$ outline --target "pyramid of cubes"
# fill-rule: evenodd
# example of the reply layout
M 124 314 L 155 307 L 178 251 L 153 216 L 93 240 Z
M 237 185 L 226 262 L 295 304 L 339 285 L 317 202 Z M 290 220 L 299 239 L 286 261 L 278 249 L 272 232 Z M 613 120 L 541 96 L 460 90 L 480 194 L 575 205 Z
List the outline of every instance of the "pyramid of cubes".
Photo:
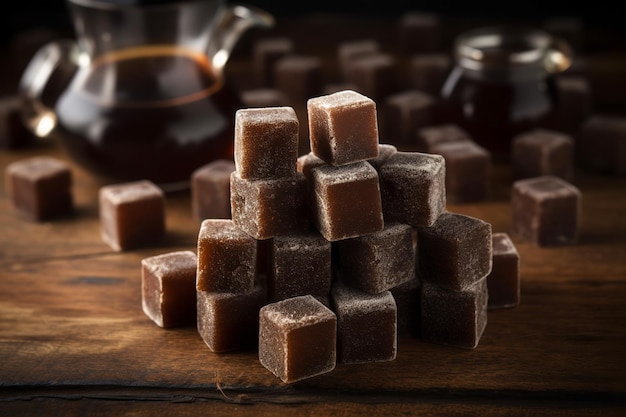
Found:
M 227 352 L 257 345 L 260 363 L 286 384 L 332 371 L 337 363 L 350 364 L 395 360 L 399 333 L 412 332 L 427 341 L 468 348 L 476 347 L 487 323 L 487 278 L 492 266 L 492 244 L 491 225 L 478 219 L 446 211 L 445 162 L 441 155 L 399 151 L 393 146 L 379 143 L 376 102 L 358 92 L 347 90 L 307 100 L 310 153 L 298 157 L 299 121 L 292 107 L 245 108 L 237 111 L 235 119 L 235 170 L 231 175 L 230 186 L 232 219 L 204 219 L 198 235 L 196 288 L 198 332 L 212 352 Z

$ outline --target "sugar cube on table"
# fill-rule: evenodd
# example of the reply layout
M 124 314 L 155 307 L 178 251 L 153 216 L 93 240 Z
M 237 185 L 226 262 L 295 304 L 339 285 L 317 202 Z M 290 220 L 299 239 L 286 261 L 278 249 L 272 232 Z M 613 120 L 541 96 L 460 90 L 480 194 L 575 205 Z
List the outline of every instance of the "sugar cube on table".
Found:
M 413 248 L 412 226 L 400 223 L 386 222 L 383 230 L 353 238 L 341 240 L 336 244 L 338 256 L 337 274 L 340 280 L 347 285 L 372 294 L 377 294 L 409 281 L 415 278 L 415 254 Z
M 212 352 L 220 353 L 245 350 L 256 349 L 258 345 L 259 323 L 259 312 L 261 307 L 266 304 L 266 294 L 264 286 L 256 284 L 251 291 L 245 293 L 235 292 L 237 293 L 201 291 L 197 291 L 197 329 L 200 336 Z
M 294 42 L 290 37 L 272 37 L 260 38 L 255 41 L 253 45 L 253 67 L 257 77 L 259 87 L 275 87 L 274 71 L 274 67 L 277 61 L 294 51 Z
M 416 150 L 420 152 L 430 153 L 434 153 L 432 148 L 442 143 L 462 141 L 473 141 L 469 133 L 455 124 L 449 123 L 423 127 L 416 130 L 414 141 Z
M 195 219 L 200 221 L 209 218 L 222 218 L 226 219 L 231 217 L 230 202 L 230 175 L 236 169 L 235 164 L 232 160 L 220 159 L 209 163 L 197 169 L 192 173 L 191 180 L 191 192 L 192 214 Z
M 482 279 L 461 291 L 455 291 L 437 286 L 436 283 L 422 282 L 421 308 L 421 337 L 424 341 L 470 349 L 477 347 L 486 327 L 487 319 L 488 292 L 486 279 Z
M 261 108 L 238 109 L 235 114 L 235 129 L 234 142 L 236 170 L 242 179 L 270 179 L 293 178 L 296 173 L 296 162 L 298 155 L 299 129 L 299 121 L 294 109 L 290 107 L 267 107 Z
M 397 310 L 394 298 L 388 290 L 378 294 L 367 293 L 342 284 L 334 284 L 331 293 L 332 308 L 337 317 L 337 362 L 347 364 L 390 361 L 396 358 L 397 350 Z
M 337 319 L 335 314 L 327 307 L 311 295 L 295 297 L 269 304 L 261 308 L 260 313 L 258 355 L 262 365 L 285 383 L 291 383 L 332 371 L 336 367 L 337 357 Z
M 429 94 L 425 92 L 417 90 L 405 90 L 390 95 L 385 98 L 383 103 L 385 134 L 384 138 L 386 142 L 399 146 L 407 146 L 412 144 L 415 133 L 417 129 L 435 124 L 437 100 Z
M 469 140 L 462 140 L 442 143 L 432 146 L 431 151 L 444 157 L 446 165 L 446 194 L 447 202 L 456 204 L 483 201 L 488 198 L 491 184 L 492 161 L 490 152 L 474 142 Z
M 333 94 L 311 98 L 307 102 L 308 119 L 311 151 L 317 156 L 329 164 L 336 166 L 349 164 L 377 157 L 378 153 L 378 129 L 376 103 L 368 97 L 351 90 L 345 90 Z
M 274 78 L 275 88 L 284 93 L 288 98 L 291 103 L 299 103 L 304 102 L 308 99 L 319 95 L 322 91 L 324 78 L 323 73 L 322 62 L 320 58 L 312 55 L 290 54 L 277 61 L 274 66 Z
M 592 114 L 593 108 L 593 93 L 587 77 L 580 75 L 565 75 L 557 76 L 556 81 L 557 94 L 559 106 L 558 112 L 559 116 L 558 126 L 565 132 L 571 134 L 575 134 L 587 118 Z
M 577 243 L 579 235 L 582 195 L 578 188 L 565 180 L 552 176 L 543 176 L 515 181 L 512 186 L 511 198 L 512 216 L 512 234 L 540 246 L 552 246 Z
M 426 226 L 431 226 L 445 209 L 446 203 L 445 177 L 446 171 L 444 158 L 440 155 L 412 152 L 397 152 L 388 158 L 386 162 L 379 168 L 380 182 L 380 189 L 384 216 L 386 220 L 408 224 L 415 227 Z
M 452 60 L 450 55 L 446 53 L 420 53 L 412 56 L 409 61 L 409 70 L 410 84 L 412 88 L 419 90 L 437 97 L 441 96 L 441 90 L 452 68 Z
M 347 81 L 356 86 L 357 91 L 377 101 L 383 100 L 387 96 L 395 92 L 398 88 L 397 65 L 394 56 L 387 53 L 379 52 L 365 55 L 354 60 L 350 67 L 350 77 Z
M 197 242 L 197 254 L 198 258 L 196 287 L 198 291 L 223 292 L 229 293 L 234 292 L 245 293 L 254 289 L 257 252 L 257 241 L 242 230 L 230 219 L 205 219 L 201 225 Z
M 500 232 L 492 234 L 493 246 L 493 265 L 492 270 L 487 277 L 487 283 L 489 296 L 488 301 L 488 308 L 492 309 L 507 308 L 517 306 L 520 302 L 520 276 L 519 265 L 520 261 L 519 254 L 514 244 L 508 234 Z
M 312 212 L 311 219 L 318 230 L 328 241 L 335 241 L 355 237 L 382 230 L 384 226 L 378 175 L 375 169 L 366 161 L 338 167 L 327 165 L 320 166 L 312 169 Z
M 195 253 L 191 251 L 175 251 L 145 258 L 141 262 L 141 282 L 142 308 L 145 314 L 157 325 L 164 328 L 180 327 L 196 323 L 196 276 L 197 258 Z
M 488 275 L 492 268 L 492 229 L 491 224 L 477 218 L 457 213 L 444 212 L 432 226 L 419 228 L 417 239 L 419 243 L 418 259 L 419 276 L 423 282 L 429 282 L 440 287 L 455 291 L 463 291 Z
M 73 212 L 72 181 L 72 173 L 68 164 L 61 160 L 50 157 L 37 156 L 19 160 L 11 163 L 5 168 L 5 180 L 7 196 L 17 214 L 26 220 L 39 222 L 67 216 Z
M 277 236 L 271 239 L 268 284 L 268 299 L 273 302 L 297 296 L 310 294 L 317 297 L 329 297 L 332 277 L 331 266 L 331 243 L 316 231 L 307 231 L 302 233 L 283 236 Z
M 622 175 L 626 174 L 626 117 L 616 115 L 594 114 L 587 119 L 582 125 L 576 138 L 576 154 L 579 164 L 585 169 L 591 171 Z
M 166 230 L 165 211 L 165 194 L 156 184 L 146 180 L 135 181 L 104 186 L 99 190 L 99 203 L 101 234 L 103 240 L 113 249 L 117 251 L 123 251 L 136 248 L 145 245 L 153 244 L 163 238 Z
M 340 43 L 337 48 L 339 69 L 344 81 L 347 81 L 353 79 L 352 70 L 352 64 L 358 59 L 367 55 L 379 53 L 381 49 L 378 41 L 374 39 L 360 39 L 356 40 L 349 40 Z
M 275 236 L 292 234 L 306 230 L 309 224 L 306 181 L 304 175 L 300 173 L 295 174 L 292 179 L 268 179 L 250 180 L 241 178 L 238 171 L 231 173 L 231 205 L 232 219 L 235 224 L 249 235 L 259 240 L 269 239 Z
M 556 176 L 568 181 L 572 180 L 574 173 L 574 140 L 570 135 L 557 131 L 541 128 L 537 128 L 517 135 L 512 139 L 511 161 L 514 179 L 520 179 L 548 175 Z

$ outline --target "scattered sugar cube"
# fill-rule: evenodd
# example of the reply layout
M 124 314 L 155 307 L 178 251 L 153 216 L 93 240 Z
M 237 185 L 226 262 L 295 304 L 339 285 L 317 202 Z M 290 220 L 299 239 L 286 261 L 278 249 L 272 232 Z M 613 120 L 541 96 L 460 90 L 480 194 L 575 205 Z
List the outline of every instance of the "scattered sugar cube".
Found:
M 153 244 L 164 236 L 166 227 L 165 223 L 165 195 L 159 187 L 150 181 L 143 180 L 105 186 L 99 190 L 99 201 L 101 232 L 102 239 L 113 249 L 117 251 L 123 251 L 139 247 L 143 245 Z
M 72 174 L 68 165 L 64 162 L 55 158 L 36 156 L 10 163 L 5 170 L 6 191 L 10 202 L 18 214 L 23 218 L 30 221 L 39 222 L 69 215 L 73 210 L 73 201 L 71 189 L 72 185 Z
M 552 176 L 542 176 L 517 181 L 513 183 L 511 197 L 513 234 L 540 246 L 551 246 L 576 243 L 578 239 L 581 215 L 581 194 L 577 187 L 562 179 Z

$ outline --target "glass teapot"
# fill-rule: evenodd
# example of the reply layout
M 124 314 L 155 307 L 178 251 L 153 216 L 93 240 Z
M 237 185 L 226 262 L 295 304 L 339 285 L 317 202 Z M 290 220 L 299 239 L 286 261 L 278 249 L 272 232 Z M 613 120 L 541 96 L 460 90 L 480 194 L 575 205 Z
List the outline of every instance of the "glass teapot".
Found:
M 224 67 L 239 38 L 247 29 L 255 26 L 271 27 L 275 21 L 268 12 L 240 5 L 226 5 L 223 0 L 154 1 L 124 0 L 67 0 L 78 40 L 62 40 L 45 45 L 34 56 L 23 74 L 19 88 L 23 101 L 23 116 L 25 123 L 36 135 L 57 137 L 69 156 L 85 168 L 108 179 L 117 181 L 147 179 L 163 185 L 188 182 L 193 169 L 218 158 L 232 158 L 233 144 L 234 112 L 240 105 L 238 96 L 224 78 Z

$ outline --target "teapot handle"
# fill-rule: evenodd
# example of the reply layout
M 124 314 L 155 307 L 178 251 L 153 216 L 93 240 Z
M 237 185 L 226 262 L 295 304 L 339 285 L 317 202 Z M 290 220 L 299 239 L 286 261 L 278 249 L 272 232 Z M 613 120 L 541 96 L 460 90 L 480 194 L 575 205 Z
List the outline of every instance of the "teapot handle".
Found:
M 67 85 L 78 66 L 80 53 L 75 41 L 67 39 L 62 39 L 45 44 L 34 54 L 24 71 L 19 83 L 18 92 L 21 99 L 22 120 L 27 128 L 40 138 L 47 137 L 56 125 L 56 116 L 53 109 L 56 101 Z
M 273 16 L 267 12 L 261 9 L 247 5 L 242 5 L 237 4 L 226 6 L 217 20 L 217 24 L 211 37 L 211 41 L 207 49 L 207 53 L 211 60 L 212 66 L 216 72 L 221 73 L 233 50 L 237 42 L 246 30 L 255 26 L 259 27 L 270 28 L 274 26 L 275 20 Z

